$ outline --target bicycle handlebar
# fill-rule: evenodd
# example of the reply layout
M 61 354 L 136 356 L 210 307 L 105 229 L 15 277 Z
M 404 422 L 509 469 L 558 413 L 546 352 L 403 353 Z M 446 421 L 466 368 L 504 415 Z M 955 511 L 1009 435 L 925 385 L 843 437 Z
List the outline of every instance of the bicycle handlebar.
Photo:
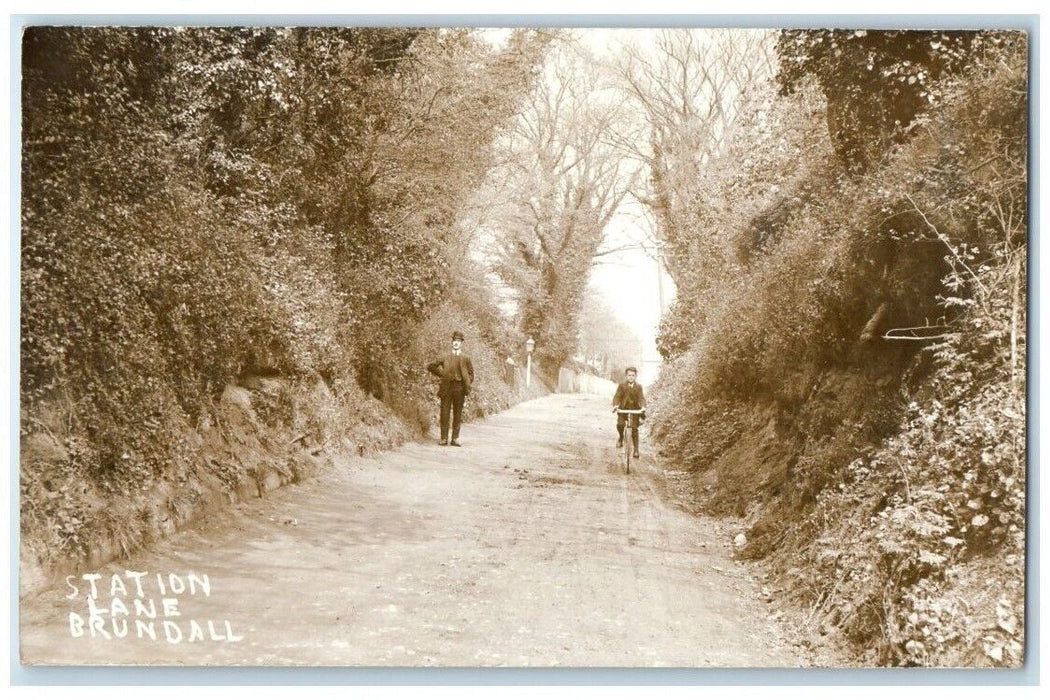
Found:
M 615 409 L 617 413 L 626 414 L 640 414 L 645 412 L 645 409 L 620 409 Z

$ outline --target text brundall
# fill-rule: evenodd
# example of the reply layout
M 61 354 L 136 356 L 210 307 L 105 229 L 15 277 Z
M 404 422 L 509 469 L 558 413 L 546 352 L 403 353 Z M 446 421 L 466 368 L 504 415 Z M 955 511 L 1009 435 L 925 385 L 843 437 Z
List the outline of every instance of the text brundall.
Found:
M 86 602 L 86 611 L 69 613 L 70 636 L 106 639 L 136 638 L 171 643 L 208 641 L 221 642 L 239 642 L 245 637 L 236 634 L 229 620 L 199 620 L 188 618 L 180 607 L 179 595 L 205 599 L 211 596 L 211 581 L 207 574 L 189 573 L 185 575 L 142 572 L 126 570 L 123 575 L 88 573 L 80 577 L 68 576 L 65 581 L 71 591 L 65 598 L 72 600 L 83 597 Z

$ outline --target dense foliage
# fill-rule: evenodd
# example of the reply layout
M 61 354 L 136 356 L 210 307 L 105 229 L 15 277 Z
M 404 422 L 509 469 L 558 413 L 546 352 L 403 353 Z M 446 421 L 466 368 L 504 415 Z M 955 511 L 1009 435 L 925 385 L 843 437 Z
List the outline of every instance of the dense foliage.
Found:
M 228 386 L 255 375 L 326 384 L 350 405 L 382 400 L 413 428 L 425 429 L 434 405 L 432 380 L 423 373 L 424 362 L 447 349 L 452 327 L 466 331 L 481 379 L 470 410 L 491 411 L 511 401 L 511 387 L 501 380 L 504 356 L 522 340 L 502 317 L 469 254 L 474 233 L 464 223 L 463 210 L 491 165 L 494 138 L 532 87 L 548 41 L 540 32 L 516 31 L 498 51 L 471 30 L 312 28 L 101 28 L 31 27 L 23 39 L 22 384 L 24 446 L 48 434 L 57 448 L 23 463 L 24 500 L 38 517 L 23 518 L 23 534 L 46 539 L 56 528 L 86 529 L 88 502 L 53 508 L 39 502 L 67 498 L 60 484 L 75 483 L 78 494 L 98 490 L 97 504 L 192 476 L 202 467 L 192 431 L 214 423 L 217 403 Z M 84 550 L 64 540 L 52 548 L 66 554 Z
M 906 137 L 915 118 L 940 100 L 944 78 L 968 66 L 979 53 L 995 49 L 998 37 L 971 31 L 878 31 L 829 29 L 825 30 L 786 30 L 780 33 L 777 44 L 780 67 L 777 77 L 782 94 L 789 94 L 802 82 L 814 77 L 827 100 L 827 126 L 840 159 L 851 167 L 863 168 L 877 163 L 888 147 Z
M 787 32 L 780 39 L 781 81 L 792 94 L 775 96 L 772 84 L 751 94 L 744 125 L 695 185 L 688 213 L 695 250 L 715 251 L 720 263 L 679 284 L 679 299 L 662 326 L 661 347 L 673 359 L 655 392 L 654 431 L 667 453 L 690 464 L 710 510 L 747 516 L 750 527 L 745 555 L 765 558 L 781 592 L 802 604 L 812 629 L 846 640 L 856 657 L 869 664 L 1019 664 L 1023 640 L 1025 315 L 1027 52 L 1024 36 L 1014 33 L 951 34 Z M 847 105 L 859 106 L 850 120 L 832 116 Z M 902 98 L 905 92 L 921 99 L 922 109 Z

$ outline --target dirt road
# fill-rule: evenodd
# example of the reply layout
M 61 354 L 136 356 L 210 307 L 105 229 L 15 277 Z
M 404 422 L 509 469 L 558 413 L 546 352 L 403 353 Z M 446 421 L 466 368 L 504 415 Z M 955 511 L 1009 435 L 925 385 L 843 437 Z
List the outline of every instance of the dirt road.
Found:
M 623 475 L 614 446 L 614 420 L 603 397 L 553 394 L 464 427 L 461 448 L 415 443 L 372 459 L 351 459 L 313 480 L 238 506 L 204 526 L 178 534 L 153 549 L 98 571 L 96 629 L 92 629 L 87 600 L 91 581 L 81 579 L 37 595 L 21 601 L 22 660 L 32 663 L 426 666 L 797 666 L 805 663 L 781 638 L 743 565 L 730 559 L 730 532 L 717 522 L 688 514 L 665 501 L 661 479 L 645 449 L 637 474 Z M 127 621 L 126 637 L 115 637 Z

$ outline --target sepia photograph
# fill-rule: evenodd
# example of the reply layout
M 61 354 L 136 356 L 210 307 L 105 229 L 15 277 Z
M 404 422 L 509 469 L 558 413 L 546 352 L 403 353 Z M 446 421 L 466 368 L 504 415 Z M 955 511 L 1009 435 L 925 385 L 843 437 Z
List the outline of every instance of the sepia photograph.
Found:
M 1030 36 L 1025 26 L 881 28 L 852 20 L 827 26 L 523 26 L 131 23 L 28 23 L 16 39 L 20 249 L 16 653 L 24 666 L 89 666 L 806 669 L 876 668 L 1021 669 L 1026 663 L 1027 386 Z

